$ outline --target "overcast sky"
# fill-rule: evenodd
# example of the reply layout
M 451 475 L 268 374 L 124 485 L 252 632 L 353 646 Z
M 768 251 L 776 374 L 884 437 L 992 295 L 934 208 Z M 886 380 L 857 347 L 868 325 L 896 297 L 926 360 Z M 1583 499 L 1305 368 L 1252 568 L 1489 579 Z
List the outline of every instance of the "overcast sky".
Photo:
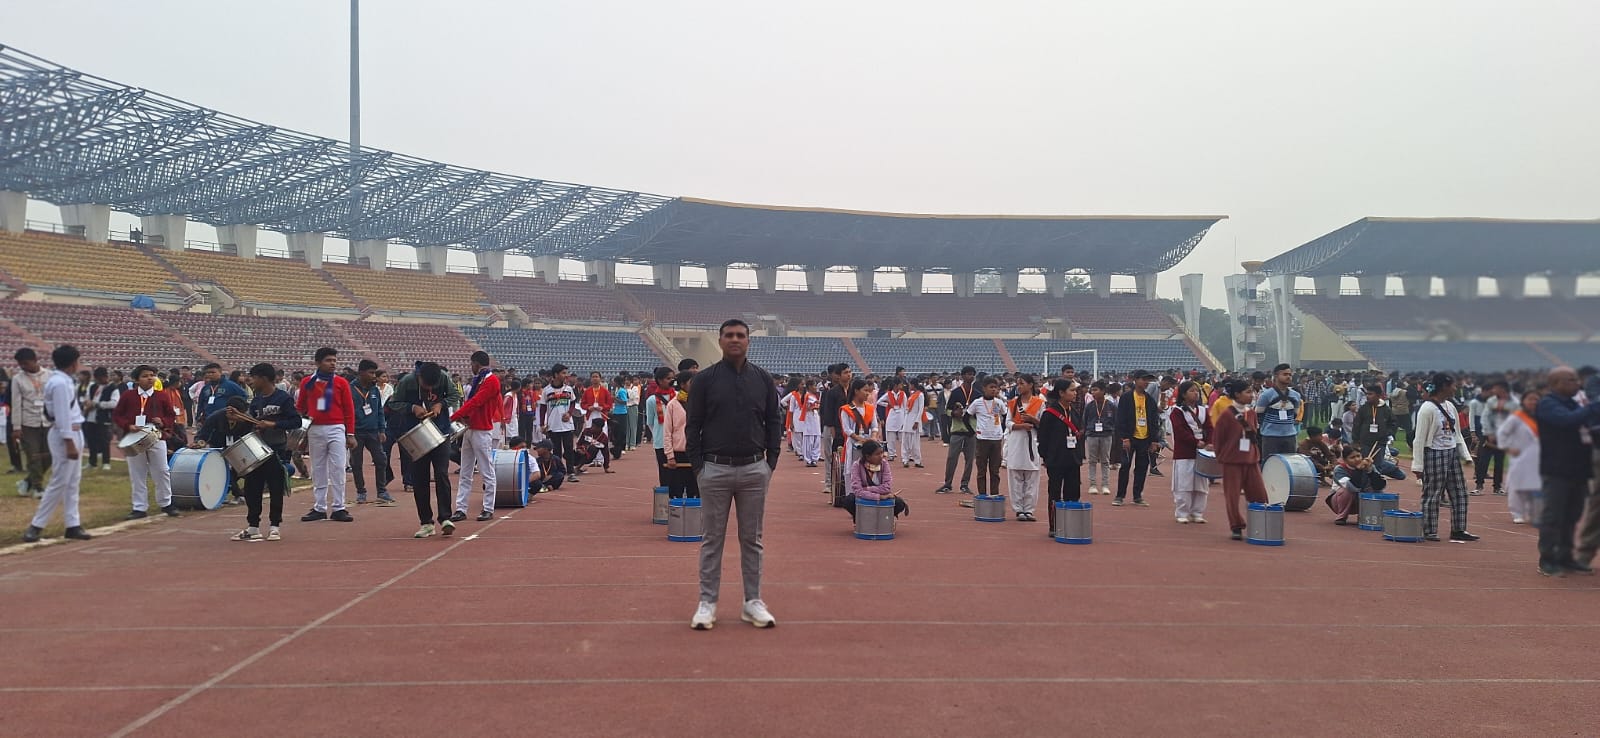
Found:
M 1209 305 L 1222 306 L 1220 280 L 1243 259 L 1270 257 L 1365 215 L 1590 218 L 1600 216 L 1600 42 L 1600 1 L 1481 2 L 1476 0 L 1179 0 L 1128 2 L 623 2 L 595 3 L 369 0 L 363 6 L 363 141 L 368 146 L 513 174 L 658 193 L 771 204 L 935 213 L 1229 215 L 1188 258 L 1161 278 L 1161 294 L 1178 295 L 1177 274 L 1205 273 Z M 275 125 L 337 138 L 347 137 L 347 4 L 336 0 L 79 2 L 10 2 L 0 41 L 71 67 Z

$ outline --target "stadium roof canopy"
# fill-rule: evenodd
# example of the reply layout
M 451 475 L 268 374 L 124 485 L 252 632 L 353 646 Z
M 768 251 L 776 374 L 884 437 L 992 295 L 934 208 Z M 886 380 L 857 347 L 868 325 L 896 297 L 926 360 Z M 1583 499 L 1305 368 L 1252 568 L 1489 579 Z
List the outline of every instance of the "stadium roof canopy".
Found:
M 502 175 L 364 147 L 357 154 L 344 142 L 273 127 L 85 74 L 0 45 L 0 187 L 56 204 L 100 204 L 137 215 L 179 214 L 214 226 L 250 224 L 281 232 L 322 232 L 353 240 L 372 239 L 405 244 L 648 263 L 887 266 L 956 271 L 1023 268 L 1078 269 L 1094 273 L 1140 274 L 1168 269 L 1186 256 L 1220 217 L 1108 217 L 916 215 L 738 205 Z
M 1265 262 L 1265 273 L 1304 276 L 1369 275 L 1422 275 L 1460 277 L 1537 274 L 1581 274 L 1600 271 L 1600 220 L 1515 220 L 1468 218 L 1363 218 Z

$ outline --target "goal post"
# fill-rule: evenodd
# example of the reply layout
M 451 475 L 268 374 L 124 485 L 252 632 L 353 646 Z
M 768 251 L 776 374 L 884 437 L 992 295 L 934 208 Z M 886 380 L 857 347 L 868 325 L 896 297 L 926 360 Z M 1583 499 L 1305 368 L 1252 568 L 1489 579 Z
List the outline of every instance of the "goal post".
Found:
M 1048 351 L 1044 353 L 1044 368 L 1042 376 L 1055 376 L 1059 369 L 1060 362 L 1052 357 L 1060 357 L 1064 358 L 1069 356 L 1087 354 L 1091 355 L 1092 373 L 1092 381 L 1097 381 L 1100 376 L 1098 354 L 1098 349 L 1080 349 L 1076 350 Z

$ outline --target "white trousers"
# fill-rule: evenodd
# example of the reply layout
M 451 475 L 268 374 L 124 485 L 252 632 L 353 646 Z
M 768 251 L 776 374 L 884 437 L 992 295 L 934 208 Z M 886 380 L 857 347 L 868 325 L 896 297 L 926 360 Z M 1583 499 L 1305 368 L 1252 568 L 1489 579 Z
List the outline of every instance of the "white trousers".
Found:
M 916 431 L 906 430 L 904 431 L 895 431 L 888 434 L 894 452 L 903 462 L 922 463 L 921 447 L 919 435 Z
M 821 458 L 822 450 L 822 440 L 820 435 L 797 435 L 796 438 L 799 442 L 799 451 L 802 458 L 806 463 L 815 463 Z
M 142 454 L 127 456 L 126 460 L 131 482 L 131 493 L 132 509 L 136 511 L 148 511 L 148 486 L 147 477 L 154 480 L 157 496 L 158 507 L 164 508 L 172 504 L 172 494 L 170 473 L 167 461 L 167 445 L 163 439 Z
M 483 510 L 492 513 L 494 509 L 494 492 L 496 485 L 496 472 L 493 462 L 494 441 L 492 431 L 484 430 L 467 430 L 462 434 L 458 484 L 455 499 L 455 512 L 467 513 L 475 470 L 483 477 Z
M 1008 491 L 1014 511 L 1018 513 L 1034 513 L 1037 501 L 1041 474 L 1040 470 L 1028 470 L 1008 469 L 1009 482 Z
M 1520 490 L 1507 486 L 1507 500 L 1508 510 L 1512 517 L 1522 519 L 1536 526 L 1539 522 L 1530 518 L 1533 512 L 1533 495 L 1538 494 L 1538 490 Z
M 87 453 L 81 432 L 60 431 L 54 426 L 50 429 L 47 439 L 52 461 L 51 473 L 31 523 L 35 527 L 43 529 L 48 524 L 57 507 L 62 507 L 65 526 L 69 528 L 81 526 L 79 500 L 83 460 Z M 68 459 L 65 440 L 70 434 L 79 450 L 79 458 L 75 460 Z
M 1193 516 L 1203 516 L 1208 503 L 1208 483 L 1194 474 L 1195 459 L 1174 459 L 1171 468 L 1171 484 L 1174 500 L 1174 511 L 1175 519 L 1186 520 Z
M 344 425 L 321 424 L 309 426 L 307 437 L 308 453 L 312 475 L 315 510 L 326 513 L 346 509 L 346 470 L 348 455 Z

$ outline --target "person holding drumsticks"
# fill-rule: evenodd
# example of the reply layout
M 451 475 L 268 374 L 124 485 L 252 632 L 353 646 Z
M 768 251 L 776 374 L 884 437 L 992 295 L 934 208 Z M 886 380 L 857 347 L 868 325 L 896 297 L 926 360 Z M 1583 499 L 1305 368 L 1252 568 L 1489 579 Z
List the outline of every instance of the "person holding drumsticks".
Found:
M 128 520 L 146 518 L 148 513 L 148 483 L 153 480 L 160 510 L 170 517 L 178 517 L 179 513 L 173 501 L 168 459 L 168 443 L 177 424 L 177 417 L 166 393 L 155 391 L 156 368 L 143 364 L 134 370 L 135 391 L 122 393 L 112 415 L 113 424 L 124 432 L 128 440 L 140 439 L 147 428 L 154 428 L 160 436 L 153 445 L 142 452 L 135 451 L 131 443 L 122 445 L 131 482 L 132 511 L 127 516 Z
M 259 541 L 262 537 L 259 530 L 264 493 L 270 492 L 269 529 L 265 540 L 280 541 L 284 499 L 287 493 L 287 466 L 290 452 L 286 432 L 301 427 L 301 418 L 290 395 L 275 385 L 277 371 L 270 363 L 259 363 L 251 367 L 246 378 L 254 396 L 246 411 L 241 411 L 230 397 L 222 413 L 229 423 L 229 432 L 252 431 L 277 454 L 277 463 L 264 463 L 245 476 L 243 494 L 247 507 L 247 528 L 234 536 L 235 541 Z
M 397 414 L 391 430 L 399 439 L 424 422 L 432 422 L 443 436 L 450 436 L 449 408 L 460 405 L 461 395 L 457 385 L 449 380 L 441 366 L 430 362 L 418 362 L 415 371 L 401 379 L 385 408 Z M 435 535 L 435 521 L 444 536 L 454 533 L 455 524 L 451 519 L 453 496 L 449 481 L 449 443 L 441 443 L 426 454 L 411 460 L 414 499 L 421 525 L 414 538 L 426 538 Z M 430 484 L 437 501 L 437 513 L 430 497 Z M 403 459 L 406 453 L 402 445 Z
M 1259 434 L 1256 416 L 1254 387 L 1246 381 L 1234 380 L 1228 384 L 1225 391 L 1231 403 L 1218 414 L 1215 423 L 1215 452 L 1223 472 L 1223 487 L 1232 540 L 1242 540 L 1246 519 L 1239 506 L 1240 495 L 1250 502 L 1267 503 L 1267 494 L 1260 470 L 1260 457 Z

